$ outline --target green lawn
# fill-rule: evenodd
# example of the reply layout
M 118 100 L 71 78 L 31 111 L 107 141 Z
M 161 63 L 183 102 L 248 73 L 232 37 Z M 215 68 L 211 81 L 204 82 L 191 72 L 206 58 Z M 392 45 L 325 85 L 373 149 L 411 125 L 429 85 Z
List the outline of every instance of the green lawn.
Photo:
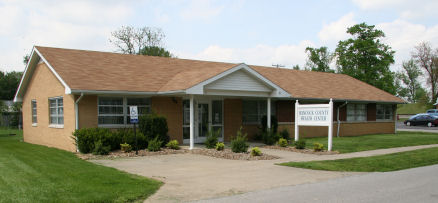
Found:
M 161 182 L 143 177 L 122 172 L 115 169 L 98 165 L 79 159 L 72 153 L 56 149 L 22 142 L 22 131 L 0 129 L 0 202 L 115 202 L 142 201 L 157 191 L 162 184 Z M 16 136 L 10 136 L 9 133 L 16 133 Z
M 340 171 L 369 172 L 382 172 L 393 171 L 430 165 L 438 164 L 438 148 L 429 148 L 425 149 L 421 149 L 417 150 L 377 156 L 356 158 L 332 160 L 326 161 L 295 162 L 283 163 L 279 165 L 294 167 L 311 169 L 318 170 Z
M 397 114 L 413 114 L 424 113 L 428 110 L 426 109 L 433 109 L 434 107 L 433 105 L 420 103 L 412 103 L 408 104 L 398 104 L 397 107 Z
M 396 134 L 383 134 L 369 135 L 346 137 L 333 137 L 333 150 L 337 150 L 341 153 L 346 153 L 371 150 L 389 148 L 420 145 L 434 144 L 438 144 L 438 134 L 417 132 L 399 132 Z M 327 149 L 327 137 L 320 137 L 316 138 L 306 138 L 306 147 L 312 149 L 313 147 L 313 143 L 318 142 L 324 144 L 325 149 Z

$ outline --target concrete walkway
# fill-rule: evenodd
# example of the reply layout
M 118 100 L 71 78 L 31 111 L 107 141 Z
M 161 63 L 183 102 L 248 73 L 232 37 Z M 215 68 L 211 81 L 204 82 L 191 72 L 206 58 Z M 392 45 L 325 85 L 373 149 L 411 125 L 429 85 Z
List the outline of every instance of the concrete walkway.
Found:
M 115 168 L 131 173 L 153 178 L 166 182 L 158 191 L 145 202 L 175 202 L 188 201 L 227 196 L 244 193 L 252 191 L 270 189 L 285 186 L 297 185 L 307 183 L 311 183 L 363 173 L 319 171 L 274 165 L 280 163 L 290 161 L 299 161 L 322 160 L 336 159 L 377 155 L 433 147 L 438 147 L 438 145 L 427 145 L 425 146 L 417 146 L 359 152 L 347 154 L 329 155 L 322 155 L 304 154 L 295 152 L 266 149 L 262 149 L 264 153 L 275 155 L 281 157 L 280 159 L 271 160 L 247 161 L 220 159 L 206 156 L 190 154 L 182 154 L 129 158 L 110 160 L 92 160 L 92 162 Z

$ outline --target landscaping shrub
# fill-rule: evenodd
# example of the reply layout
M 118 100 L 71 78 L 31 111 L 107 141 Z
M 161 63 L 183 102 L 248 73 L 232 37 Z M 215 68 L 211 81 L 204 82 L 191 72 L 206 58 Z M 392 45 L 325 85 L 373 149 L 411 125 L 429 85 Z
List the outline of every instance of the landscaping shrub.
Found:
M 135 135 L 133 129 L 129 128 L 121 128 L 123 129 L 119 129 L 115 132 L 114 133 L 118 138 L 119 136 L 120 142 L 118 143 L 126 143 L 131 145 L 132 149 L 135 149 L 136 144 L 135 139 Z M 147 140 L 143 133 L 139 130 L 137 130 L 137 139 L 138 149 L 145 149 L 147 146 Z
M 288 145 L 288 141 L 286 139 L 282 138 L 281 137 L 278 141 L 278 145 L 281 147 L 287 147 Z
M 168 133 L 168 127 L 166 117 L 162 116 L 153 113 L 143 116 L 139 117 L 139 128 L 140 130 L 146 138 L 147 143 L 148 142 L 156 138 L 157 134 L 158 136 L 158 140 L 160 140 L 163 145 L 169 142 L 170 139 L 167 133 Z
M 262 132 L 263 143 L 267 145 L 271 145 L 275 144 L 278 140 L 279 138 L 279 134 L 277 133 L 275 133 L 272 129 L 265 132 Z
M 215 147 L 217 151 L 223 151 L 225 147 L 224 143 L 220 142 L 218 142 L 217 144 L 216 142 L 216 147 Z
M 93 154 L 98 155 L 105 155 L 109 154 L 111 146 L 107 145 L 104 145 L 102 141 L 100 140 L 99 140 L 94 143 L 94 145 Z
M 180 149 L 179 144 L 177 140 L 173 140 L 169 141 L 166 145 L 167 148 L 168 146 L 168 148 L 177 150 Z
M 247 139 L 247 134 L 242 135 L 242 126 L 237 132 L 237 136 L 233 139 L 231 141 L 231 148 L 233 152 L 238 153 L 242 153 L 247 152 L 248 148 Z
M 159 151 L 161 150 L 162 142 L 159 138 L 158 134 L 154 139 L 149 141 L 148 146 L 148 150 L 151 151 Z
M 295 145 L 296 149 L 305 149 L 306 145 L 306 141 L 303 139 L 301 139 L 297 141 L 296 140 Z
M 317 143 L 317 142 L 313 144 L 314 146 L 313 147 L 314 151 L 323 151 L 324 147 L 324 145 L 320 143 Z
M 93 151 L 94 151 L 96 142 L 100 141 L 101 142 L 103 146 L 110 146 L 110 150 L 117 149 L 120 147 L 120 142 L 115 135 L 114 137 L 113 134 L 109 129 L 101 128 L 82 128 L 84 129 L 79 129 L 74 131 L 73 135 L 76 139 L 76 143 L 80 152 L 83 153 L 89 153 Z
M 271 116 L 271 128 L 274 133 L 277 133 L 278 127 L 278 122 L 276 116 Z M 267 130 L 267 116 L 265 116 L 267 115 L 263 116 L 261 120 L 262 132 L 266 132 Z
M 284 129 L 279 133 L 280 137 L 287 140 L 288 142 L 291 138 L 290 139 L 290 134 L 288 130 L 289 129 L 284 128 L 286 129 Z
M 219 129 L 216 131 L 211 130 L 207 133 L 207 137 L 205 143 L 206 148 L 211 149 L 215 148 L 216 145 L 218 141 L 218 138 L 221 132 L 221 129 Z
M 120 144 L 121 147 L 121 151 L 126 152 L 130 152 L 132 149 L 131 145 L 126 143 L 122 144 Z
M 251 149 L 251 155 L 254 156 L 261 156 L 262 154 L 261 150 L 257 147 L 255 147 Z

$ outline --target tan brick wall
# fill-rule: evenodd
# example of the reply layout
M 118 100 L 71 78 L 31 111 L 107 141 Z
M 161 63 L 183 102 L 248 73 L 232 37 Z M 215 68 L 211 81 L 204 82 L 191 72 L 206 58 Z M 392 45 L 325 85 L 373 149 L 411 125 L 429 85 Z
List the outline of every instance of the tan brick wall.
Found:
M 97 116 L 98 112 L 97 111 L 97 96 L 93 95 L 84 95 L 78 104 L 79 110 L 79 128 L 87 128 L 98 127 L 98 120 Z M 76 96 L 76 99 L 80 97 Z
M 224 141 L 230 141 L 232 136 L 233 137 L 234 137 L 239 129 L 242 125 L 242 100 L 240 99 L 224 99 Z
M 182 98 L 176 97 L 151 97 L 151 105 L 152 111 L 167 118 L 170 139 L 176 139 L 179 143 L 183 143 L 183 133 L 182 131 L 183 115 Z
M 75 151 L 76 147 L 74 141 L 71 137 L 75 127 L 74 99 L 72 95 L 66 95 L 64 87 L 43 62 L 36 67 L 23 98 L 23 136 L 25 142 L 53 147 L 70 151 Z M 64 128 L 59 129 L 49 127 L 49 108 L 48 99 L 51 97 L 58 97 L 63 95 L 64 115 Z M 34 98 L 37 102 L 37 126 L 32 126 L 31 102 Z

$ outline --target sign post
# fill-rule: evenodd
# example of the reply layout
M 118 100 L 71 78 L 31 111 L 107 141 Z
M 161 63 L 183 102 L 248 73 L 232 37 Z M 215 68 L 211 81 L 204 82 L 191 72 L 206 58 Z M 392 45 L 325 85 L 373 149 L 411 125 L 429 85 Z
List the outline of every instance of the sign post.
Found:
M 328 151 L 332 151 L 332 145 L 333 123 L 333 102 L 331 98 L 329 104 L 299 104 L 298 100 L 296 100 L 295 109 L 295 141 L 298 141 L 299 137 L 299 126 L 328 126 Z
M 130 111 L 130 121 L 133 125 L 134 123 L 134 127 L 135 143 L 136 155 L 138 155 L 138 147 L 137 138 L 136 129 L 136 125 L 138 122 L 138 110 L 137 106 L 131 106 L 129 107 Z

